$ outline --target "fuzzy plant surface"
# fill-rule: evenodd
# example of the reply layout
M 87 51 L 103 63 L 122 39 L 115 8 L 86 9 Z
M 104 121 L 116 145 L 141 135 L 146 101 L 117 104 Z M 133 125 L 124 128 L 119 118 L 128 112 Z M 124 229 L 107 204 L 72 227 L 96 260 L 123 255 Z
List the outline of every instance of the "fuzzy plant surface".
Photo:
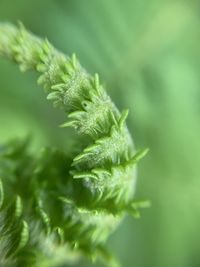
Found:
M 79 136 L 84 138 L 84 143 L 78 148 L 78 152 L 75 156 L 70 153 L 60 151 L 55 148 L 43 148 L 41 152 L 36 155 L 29 154 L 29 140 L 13 140 L 0 146 L 0 266 L 39 267 L 54 267 L 64 263 L 66 267 L 70 266 L 81 257 L 88 257 L 94 260 L 98 257 L 102 258 L 109 266 L 116 266 L 116 262 L 106 248 L 105 243 L 108 237 L 116 228 L 128 212 L 137 218 L 139 215 L 138 208 L 143 207 L 149 203 L 134 200 L 134 195 L 136 184 L 136 163 L 147 153 L 147 149 L 135 152 L 133 141 L 126 125 L 127 111 L 120 112 L 110 98 L 101 84 L 97 74 L 93 77 L 80 65 L 75 55 L 69 57 L 58 51 L 46 40 L 42 40 L 26 30 L 21 24 L 17 27 L 10 24 L 0 23 L 0 56 L 19 64 L 21 71 L 33 70 L 39 73 L 38 83 L 43 86 L 47 95 L 47 99 L 52 101 L 54 106 L 63 109 L 67 116 L 67 120 L 61 127 L 73 127 Z

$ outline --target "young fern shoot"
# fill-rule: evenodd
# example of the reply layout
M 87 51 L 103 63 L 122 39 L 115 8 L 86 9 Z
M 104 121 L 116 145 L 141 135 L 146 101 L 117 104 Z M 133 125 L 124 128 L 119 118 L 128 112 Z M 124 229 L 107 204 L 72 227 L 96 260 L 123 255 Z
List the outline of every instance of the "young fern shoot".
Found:
M 81 65 L 74 54 L 71 58 L 58 51 L 46 40 L 42 40 L 26 30 L 23 25 L 16 27 L 10 24 L 1 23 L 0 28 L 0 56 L 7 58 L 17 63 L 22 71 L 33 70 L 39 73 L 38 83 L 43 86 L 47 94 L 47 99 L 53 102 L 54 107 L 62 108 L 67 115 L 67 121 L 60 126 L 65 127 L 73 127 L 80 136 L 86 136 L 88 141 L 84 149 L 72 159 L 70 155 L 51 149 L 44 150 L 38 158 L 27 161 L 29 168 L 25 175 L 20 178 L 15 177 L 18 185 L 18 191 L 14 191 L 15 195 L 19 194 L 22 202 L 24 201 L 24 216 L 26 220 L 20 217 L 22 226 L 18 237 L 21 241 L 19 248 L 13 253 L 8 253 L 8 257 L 12 257 L 23 266 L 37 266 L 37 257 L 39 249 L 39 244 L 44 243 L 46 239 L 51 240 L 58 239 L 54 236 L 59 236 L 60 246 L 68 245 L 71 250 L 93 256 L 100 254 L 106 258 L 110 259 L 103 245 L 110 234 L 117 226 L 127 212 L 138 216 L 138 208 L 144 206 L 145 203 L 135 202 L 134 197 L 136 182 L 136 163 L 147 153 L 146 149 L 136 153 L 132 139 L 126 125 L 127 110 L 120 113 L 101 84 L 97 73 L 93 78 Z M 20 261 L 20 257 L 16 256 L 19 250 L 23 251 L 34 248 L 33 260 L 27 261 L 29 265 Z M 8 207 L 8 201 L 2 206 L 5 193 L 3 189 L 4 184 L 0 183 L 0 205 L 3 213 Z M 22 179 L 29 189 L 30 193 L 28 197 L 23 193 L 24 183 L 19 183 L 18 179 Z M 35 240 L 29 229 L 40 231 L 39 240 Z M 2 154 L 3 160 L 16 161 L 12 157 Z M 57 170 L 56 174 L 51 171 L 52 166 Z M 6 249 L 0 245 L 0 253 Z M 15 189 L 10 183 L 11 191 Z M 31 214 L 30 207 L 35 211 Z M 23 157 L 28 157 L 24 151 Z M 45 262 L 47 256 L 43 256 Z M 44 186 L 44 179 L 47 183 Z M 12 171 L 16 174 L 16 170 Z

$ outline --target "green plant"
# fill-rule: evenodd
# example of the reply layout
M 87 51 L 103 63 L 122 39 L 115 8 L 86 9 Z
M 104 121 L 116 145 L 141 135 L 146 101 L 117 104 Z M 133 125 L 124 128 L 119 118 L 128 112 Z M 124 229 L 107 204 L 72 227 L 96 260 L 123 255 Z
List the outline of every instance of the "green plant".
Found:
M 100 83 L 97 73 L 94 78 L 84 70 L 74 55 L 70 58 L 59 52 L 46 40 L 41 40 L 25 30 L 21 24 L 19 28 L 9 24 L 0 24 L 0 55 L 9 59 L 19 64 L 22 71 L 29 70 L 34 70 L 40 73 L 38 83 L 42 85 L 47 93 L 47 99 L 52 100 L 54 105 L 63 109 L 66 113 L 69 119 L 62 127 L 73 127 L 80 137 L 84 137 L 76 155 L 62 152 L 54 148 L 44 148 L 40 155 L 32 156 L 28 150 L 28 140 L 18 140 L 12 141 L 0 147 L 0 177 L 2 177 L 0 185 L 0 205 L 1 209 L 0 224 L 0 266 L 56 266 L 63 262 L 71 263 L 82 255 L 91 257 L 94 259 L 99 255 L 107 261 L 109 265 L 115 265 L 115 262 L 105 248 L 104 244 L 108 236 L 118 225 L 127 212 L 138 218 L 138 208 L 146 205 L 147 203 L 133 200 L 136 178 L 136 162 L 147 153 L 146 149 L 136 153 L 131 137 L 125 123 L 128 111 L 120 113 Z

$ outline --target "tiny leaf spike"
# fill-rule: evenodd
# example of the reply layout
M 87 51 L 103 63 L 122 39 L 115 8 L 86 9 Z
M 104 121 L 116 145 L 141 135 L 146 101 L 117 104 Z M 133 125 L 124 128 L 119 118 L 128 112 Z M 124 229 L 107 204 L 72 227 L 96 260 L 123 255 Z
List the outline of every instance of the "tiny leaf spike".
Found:
M 136 183 L 136 164 L 147 153 L 147 149 L 137 152 L 135 151 L 133 142 L 126 125 L 127 110 L 120 113 L 101 84 L 97 74 L 93 77 L 81 66 L 74 54 L 71 58 L 56 50 L 47 40 L 40 39 L 28 32 L 21 23 L 18 27 L 2 23 L 0 27 L 0 56 L 7 58 L 19 65 L 22 71 L 33 70 L 39 73 L 38 83 L 43 86 L 47 94 L 47 99 L 53 102 L 53 106 L 62 108 L 67 116 L 67 120 L 60 127 L 72 127 L 81 136 L 85 136 L 85 149 L 80 148 L 76 157 L 52 148 L 45 148 L 35 156 L 30 155 L 28 151 L 28 140 L 14 140 L 0 147 L 0 205 L 0 266 L 45 266 L 57 266 L 63 262 L 69 266 L 80 257 L 87 256 L 94 260 L 99 256 L 110 266 L 118 266 L 116 261 L 106 249 L 104 244 L 110 234 L 128 212 L 137 218 L 139 214 L 138 209 L 148 203 L 137 202 L 134 198 L 134 194 Z

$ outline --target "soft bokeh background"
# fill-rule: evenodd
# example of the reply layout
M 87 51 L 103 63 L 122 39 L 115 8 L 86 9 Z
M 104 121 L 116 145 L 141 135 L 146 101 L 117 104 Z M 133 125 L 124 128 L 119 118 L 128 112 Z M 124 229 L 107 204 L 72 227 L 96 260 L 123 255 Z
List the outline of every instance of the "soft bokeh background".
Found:
M 43 37 L 47 36 L 49 40 L 60 49 L 68 54 L 75 52 L 82 63 L 91 73 L 98 72 L 107 89 L 120 109 L 130 108 L 130 115 L 128 121 L 129 128 L 133 135 L 137 148 L 150 147 L 150 154 L 139 164 L 139 175 L 137 196 L 152 199 L 152 208 L 142 211 L 142 217 L 139 221 L 128 217 L 109 241 L 109 246 L 122 262 L 123 267 L 200 267 L 200 261 L 200 143 L 199 139 L 200 125 L 200 2 L 193 0 L 122 0 L 28 0 L 0 0 L 0 20 L 15 22 L 20 19 L 28 29 Z M 66 143 L 70 143 L 70 137 L 65 131 L 56 127 L 65 120 L 61 111 L 53 109 L 51 104 L 46 101 L 42 90 L 35 83 L 35 74 L 28 73 L 22 76 L 17 67 L 10 63 L 0 59 L 0 141 L 16 136 L 24 136 L 29 132 L 33 137 L 33 149 L 37 151 L 39 147 L 47 144 L 64 147 Z

